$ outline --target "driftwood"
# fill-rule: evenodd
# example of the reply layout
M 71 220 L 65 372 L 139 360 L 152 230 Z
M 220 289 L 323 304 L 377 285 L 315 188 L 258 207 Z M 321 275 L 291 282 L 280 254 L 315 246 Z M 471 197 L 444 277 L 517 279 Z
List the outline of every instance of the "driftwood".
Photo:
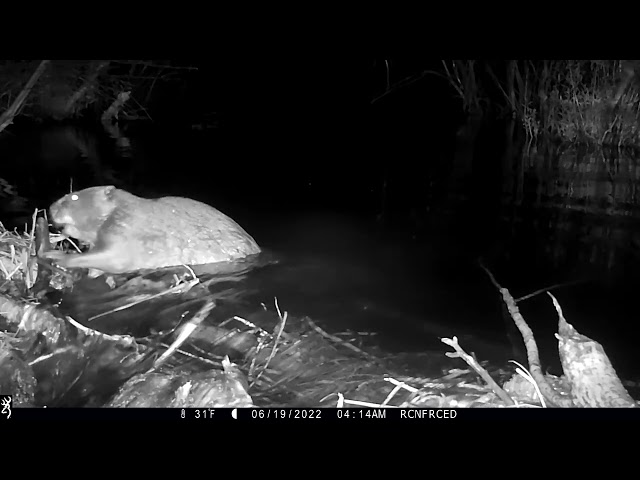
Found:
M 492 282 L 500 292 L 512 318 L 522 335 L 526 348 L 530 372 L 544 398 L 551 406 L 562 407 L 638 407 L 636 403 L 624 388 L 601 345 L 576 331 L 564 318 L 560 306 L 555 298 L 549 293 L 559 314 L 559 327 L 557 337 L 559 341 L 559 353 L 565 377 L 564 379 L 569 388 L 569 394 L 554 388 L 551 382 L 542 372 L 537 345 L 532 332 L 519 311 L 516 301 L 507 289 L 500 286 L 487 268 L 481 266 L 489 276 Z
M 601 344 L 579 333 L 564 319 L 561 308 L 556 299 L 552 296 L 553 301 L 559 316 L 559 327 L 557 337 L 559 341 L 559 352 L 564 372 L 572 388 L 572 393 L 576 406 L 585 407 L 637 407 L 636 403 L 623 386 Z

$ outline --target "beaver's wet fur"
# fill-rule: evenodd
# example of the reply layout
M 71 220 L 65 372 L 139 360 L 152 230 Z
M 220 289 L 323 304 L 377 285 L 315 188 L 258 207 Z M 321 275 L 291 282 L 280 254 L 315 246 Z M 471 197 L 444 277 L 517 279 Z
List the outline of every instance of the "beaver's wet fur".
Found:
M 145 199 L 113 186 L 96 186 L 68 194 L 50 205 L 50 219 L 55 225 L 63 227 L 63 234 L 91 244 L 89 251 L 81 254 L 63 254 L 59 252 L 49 252 L 46 257 L 54 259 L 61 266 L 72 268 L 91 268 L 114 274 L 181 265 L 197 265 L 231 261 L 259 253 L 261 249 L 250 235 L 233 220 L 213 207 L 191 199 L 180 197 L 164 197 L 156 199 Z

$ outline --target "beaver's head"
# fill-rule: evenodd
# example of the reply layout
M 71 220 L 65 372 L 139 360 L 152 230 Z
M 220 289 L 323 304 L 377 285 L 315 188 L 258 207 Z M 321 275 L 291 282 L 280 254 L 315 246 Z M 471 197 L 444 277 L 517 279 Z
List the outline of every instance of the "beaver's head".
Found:
M 63 233 L 68 236 L 95 245 L 98 231 L 115 207 L 111 200 L 111 195 L 115 187 L 111 186 L 101 186 L 88 188 L 80 191 L 69 193 L 52 204 L 49 209 L 50 219 L 55 226 L 62 229 Z

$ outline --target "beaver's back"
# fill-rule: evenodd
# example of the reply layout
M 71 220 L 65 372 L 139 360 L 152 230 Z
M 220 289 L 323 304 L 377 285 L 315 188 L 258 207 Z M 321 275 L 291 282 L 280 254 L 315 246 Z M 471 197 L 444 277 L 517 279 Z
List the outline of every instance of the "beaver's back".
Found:
M 125 191 L 116 190 L 113 197 L 118 206 L 112 213 L 108 222 L 103 225 L 103 235 L 108 236 L 110 241 L 116 240 L 129 244 L 138 243 L 143 250 L 146 257 L 152 256 L 173 258 L 172 262 L 198 264 L 232 260 L 261 252 L 255 241 L 242 227 L 229 217 L 213 207 L 195 200 L 181 197 L 163 197 L 156 199 L 146 199 L 135 196 Z
M 104 187 L 104 191 L 95 186 L 91 193 L 83 191 L 77 193 L 78 199 L 72 206 L 65 206 L 66 219 L 70 221 L 80 217 L 84 221 L 90 217 L 89 212 L 98 210 L 95 201 L 99 198 L 106 203 L 100 208 L 102 212 L 111 211 L 95 234 L 95 248 L 88 253 L 85 261 L 75 260 L 75 264 L 86 266 L 95 257 L 99 263 L 94 268 L 115 272 L 130 271 L 145 268 L 157 268 L 185 264 L 190 265 L 214 263 L 242 258 L 261 251 L 254 239 L 239 225 L 229 217 L 213 207 L 198 201 L 181 197 L 164 197 L 157 199 L 145 199 L 113 187 Z M 83 229 L 89 233 L 89 228 Z

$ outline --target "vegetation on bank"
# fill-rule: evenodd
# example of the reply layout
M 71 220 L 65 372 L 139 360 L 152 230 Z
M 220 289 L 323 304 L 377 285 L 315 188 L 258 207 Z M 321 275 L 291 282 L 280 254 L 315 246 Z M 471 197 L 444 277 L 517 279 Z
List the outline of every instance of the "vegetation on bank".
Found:
M 638 113 L 640 109 L 640 102 L 635 71 L 638 62 L 625 60 L 558 60 L 481 62 L 472 60 L 443 61 L 444 74 L 460 99 L 466 113 L 471 116 L 482 116 L 491 111 L 515 117 L 531 140 L 541 136 L 549 136 L 560 140 L 623 147 L 640 145 L 640 130 L 638 126 Z
M 530 139 L 546 135 L 564 140 L 618 146 L 634 146 L 640 143 L 638 120 L 640 101 L 636 71 L 639 62 L 628 60 L 514 60 L 487 61 L 469 60 L 446 60 L 438 71 L 425 71 L 391 85 L 387 66 L 387 85 L 384 93 L 373 102 L 432 73 L 445 77 L 462 103 L 463 110 L 470 116 L 483 116 L 491 112 L 516 118 Z M 0 61 L 0 81 L 3 88 L 0 97 L 0 131 L 8 126 L 18 115 L 37 119 L 50 118 L 61 120 L 92 114 L 103 120 L 150 118 L 150 106 L 156 98 L 161 105 L 171 101 L 182 91 L 196 67 L 174 61 L 127 60 L 49 60 L 27 61 Z M 167 86 L 174 92 L 167 96 Z
M 130 60 L 64 60 L 8 61 L 0 61 L 0 82 L 2 89 L 0 96 L 0 131 L 10 125 L 16 117 L 21 116 L 39 120 L 47 118 L 62 120 L 91 115 L 106 122 L 116 118 L 131 120 L 150 118 L 149 107 L 157 90 L 170 84 L 178 89 L 185 84 L 188 75 L 198 68 L 170 61 Z

